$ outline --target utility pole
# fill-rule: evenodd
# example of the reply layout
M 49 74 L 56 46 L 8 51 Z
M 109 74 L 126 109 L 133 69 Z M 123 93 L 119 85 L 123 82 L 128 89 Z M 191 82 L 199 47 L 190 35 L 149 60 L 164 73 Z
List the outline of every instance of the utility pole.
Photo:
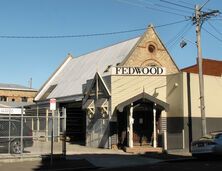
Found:
M 195 9 L 196 25 L 196 36 L 197 40 L 198 58 L 197 62 L 198 61 L 199 79 L 199 83 L 200 99 L 200 103 L 201 117 L 202 131 L 202 135 L 206 135 L 207 131 L 206 126 L 205 106 L 204 93 L 204 84 L 203 77 L 202 60 L 202 56 L 201 39 L 201 26 L 202 24 L 200 6 L 198 5 L 197 4 Z
M 202 128 L 202 135 L 206 135 L 207 133 L 206 117 L 205 113 L 205 109 L 204 90 L 204 85 L 203 72 L 202 57 L 201 38 L 201 27 L 204 21 L 205 20 L 209 19 L 212 16 L 216 16 L 219 12 L 218 10 L 214 10 L 210 12 L 202 12 L 201 10 L 206 3 L 204 5 L 200 6 L 201 5 L 196 5 L 195 8 L 195 15 L 193 18 L 194 24 L 196 24 L 196 36 L 197 42 L 196 40 L 197 48 L 198 58 L 197 63 L 198 61 L 199 78 L 199 82 L 200 100 L 201 120 Z

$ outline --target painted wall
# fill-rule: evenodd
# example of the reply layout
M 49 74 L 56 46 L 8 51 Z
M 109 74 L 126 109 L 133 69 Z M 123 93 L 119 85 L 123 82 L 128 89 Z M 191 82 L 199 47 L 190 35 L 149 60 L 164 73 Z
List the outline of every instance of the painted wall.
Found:
M 21 97 L 27 97 L 27 102 L 33 102 L 33 100 L 37 92 L 35 91 L 30 91 L 14 90 L 0 90 L 0 96 L 5 96 L 7 97 L 7 101 L 12 101 L 13 98 L 15 102 L 19 102 L 23 101 L 21 99 Z
M 144 91 L 148 94 L 157 98 L 165 102 L 166 102 L 166 76 L 112 76 L 111 79 L 111 91 L 112 95 L 111 100 L 111 113 L 113 114 L 117 105 L 141 93 Z
M 199 81 L 198 74 L 188 74 L 184 72 L 179 74 L 171 75 L 167 76 L 167 93 L 166 97 L 167 101 L 170 105 L 170 109 L 167 115 L 167 120 L 168 142 L 168 147 L 183 147 L 175 142 L 176 138 L 179 139 L 178 143 L 181 143 L 182 134 L 182 130 L 186 131 L 185 132 L 185 138 L 184 140 L 185 144 L 185 148 L 188 149 L 191 141 L 198 139 L 201 135 L 201 118 L 199 94 Z M 205 103 L 206 114 L 207 126 L 207 132 L 222 130 L 222 114 L 221 110 L 222 84 L 222 77 L 204 75 L 204 81 Z
M 222 117 L 222 111 L 221 109 L 222 103 L 221 99 L 222 95 L 222 77 L 204 75 L 204 85 L 205 103 L 206 117 L 211 118 L 215 118 Z M 192 108 L 192 117 L 199 117 L 201 116 L 200 111 L 200 107 L 199 109 L 200 104 L 199 95 L 200 97 L 199 88 L 199 79 L 198 74 L 192 74 L 191 72 L 190 77 L 191 94 Z M 187 108 L 184 108 L 184 116 L 187 117 Z M 184 100 L 184 106 L 187 106 L 187 100 Z M 184 74 L 183 73 L 185 79 L 185 72 Z

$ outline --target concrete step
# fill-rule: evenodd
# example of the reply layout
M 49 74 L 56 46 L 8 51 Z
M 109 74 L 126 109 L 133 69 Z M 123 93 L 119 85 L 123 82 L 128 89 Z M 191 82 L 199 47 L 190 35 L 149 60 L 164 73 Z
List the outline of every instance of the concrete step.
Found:
M 154 153 L 162 153 L 163 151 L 164 150 L 160 147 L 155 148 L 151 146 L 134 146 L 133 148 L 125 147 L 124 146 L 123 150 L 128 153 L 139 154 L 143 154 L 151 152 Z

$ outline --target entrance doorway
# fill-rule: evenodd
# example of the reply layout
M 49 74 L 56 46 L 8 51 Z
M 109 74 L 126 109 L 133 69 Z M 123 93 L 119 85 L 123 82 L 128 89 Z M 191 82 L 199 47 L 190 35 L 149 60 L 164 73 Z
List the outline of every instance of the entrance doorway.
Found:
M 118 142 L 120 146 L 127 146 L 131 148 L 136 145 L 146 145 L 151 144 L 155 149 L 158 145 L 159 136 L 158 133 L 164 131 L 161 128 L 161 113 L 163 110 L 168 111 L 170 105 L 144 92 L 143 92 L 121 103 L 116 107 L 117 111 L 118 129 Z
M 152 145 L 153 124 L 153 104 L 151 103 L 140 103 L 139 105 L 134 108 L 133 117 L 134 121 L 133 126 L 133 143 L 135 146 Z
M 135 102 L 134 101 L 133 110 L 133 145 L 136 146 L 153 146 L 153 107 L 154 103 L 147 100 L 139 100 Z M 128 117 L 127 113 L 128 107 L 125 107 L 123 111 L 124 112 L 117 112 L 118 126 L 118 138 L 119 146 L 127 146 L 127 117 Z M 157 109 L 156 114 L 156 129 L 160 131 L 160 122 L 161 110 Z

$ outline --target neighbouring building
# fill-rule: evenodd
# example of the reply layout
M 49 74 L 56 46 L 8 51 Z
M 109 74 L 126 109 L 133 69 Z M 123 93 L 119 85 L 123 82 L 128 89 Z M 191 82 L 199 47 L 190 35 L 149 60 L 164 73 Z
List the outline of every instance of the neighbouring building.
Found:
M 37 90 L 32 88 L 27 87 L 20 85 L 14 84 L 10 84 L 0 83 L 0 107 L 3 108 L 10 108 L 19 107 L 31 104 L 33 104 L 34 97 L 36 96 Z
M 163 147 L 169 149 L 181 148 L 188 149 L 191 141 L 198 138 L 201 134 L 201 122 L 199 105 L 198 76 L 195 72 L 191 72 L 192 69 L 185 69 L 180 71 L 156 32 L 153 26 L 149 26 L 145 33 L 141 36 L 115 44 L 81 56 L 74 58 L 70 55 L 66 59 L 44 84 L 38 92 L 35 98 L 36 104 L 35 108 L 49 108 L 49 99 L 54 98 L 57 100 L 57 109 L 66 108 L 67 114 L 67 135 L 74 141 L 82 141 L 87 146 L 110 148 L 117 146 L 129 146 L 127 147 L 152 145 L 154 147 Z M 221 74 L 216 74 L 204 75 L 206 103 L 207 131 L 222 129 L 222 113 L 220 108 L 221 104 L 222 90 L 222 81 Z M 216 61 L 214 66 L 221 69 L 221 61 Z

